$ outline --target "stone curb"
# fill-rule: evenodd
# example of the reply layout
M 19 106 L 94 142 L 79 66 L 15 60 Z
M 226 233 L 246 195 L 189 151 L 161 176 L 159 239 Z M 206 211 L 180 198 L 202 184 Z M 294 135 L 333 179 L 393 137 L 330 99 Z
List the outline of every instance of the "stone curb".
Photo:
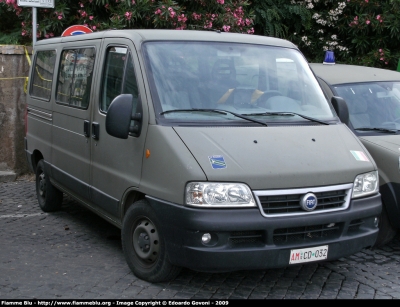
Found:
M 15 181 L 17 176 L 16 173 L 15 173 L 11 171 L 0 171 L 0 182 L 6 182 Z

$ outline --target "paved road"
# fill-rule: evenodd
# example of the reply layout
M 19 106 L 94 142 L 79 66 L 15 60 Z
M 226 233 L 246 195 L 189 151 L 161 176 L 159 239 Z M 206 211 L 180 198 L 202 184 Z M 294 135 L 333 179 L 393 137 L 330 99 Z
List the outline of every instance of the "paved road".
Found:
M 34 183 L 30 177 L 25 177 L 14 182 L 0 183 L 0 299 L 7 299 L 255 299 L 400 299 L 400 236 L 396 237 L 391 243 L 381 249 L 365 250 L 354 255 L 334 262 L 317 263 L 263 271 L 245 271 L 217 274 L 200 273 L 185 269 L 175 280 L 166 283 L 152 284 L 138 279 L 130 272 L 122 253 L 119 230 L 101 219 L 69 198 L 65 198 L 62 210 L 51 214 L 44 213 L 39 209 L 35 194 Z

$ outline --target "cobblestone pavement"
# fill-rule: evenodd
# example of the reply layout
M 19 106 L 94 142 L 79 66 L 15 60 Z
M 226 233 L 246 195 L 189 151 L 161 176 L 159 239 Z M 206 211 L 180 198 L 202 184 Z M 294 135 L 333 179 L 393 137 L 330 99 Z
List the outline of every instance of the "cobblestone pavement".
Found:
M 38 206 L 35 193 L 35 185 L 30 176 L 0 185 L 0 299 L 7 299 L 256 299 L 400 299 L 400 236 L 396 237 L 391 243 L 381 249 L 371 250 L 364 250 L 352 256 L 340 259 L 334 262 L 316 263 L 262 271 L 244 271 L 216 274 L 200 273 L 185 269 L 176 279 L 170 282 L 154 284 L 143 281 L 135 277 L 127 266 L 122 252 L 119 229 L 104 221 L 66 196 L 62 210 L 51 214 L 43 213 Z

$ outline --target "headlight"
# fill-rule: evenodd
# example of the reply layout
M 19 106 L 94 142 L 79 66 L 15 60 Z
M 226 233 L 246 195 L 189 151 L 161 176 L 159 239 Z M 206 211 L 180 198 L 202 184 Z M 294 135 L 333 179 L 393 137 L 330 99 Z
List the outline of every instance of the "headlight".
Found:
M 238 183 L 220 183 L 192 182 L 187 184 L 185 197 L 187 205 L 205 207 L 252 207 L 256 206 L 251 191 L 247 185 Z
M 364 196 L 377 193 L 379 190 L 379 181 L 378 172 L 376 171 L 375 171 L 363 174 L 357 176 L 354 182 L 353 191 L 352 197 L 355 198 Z

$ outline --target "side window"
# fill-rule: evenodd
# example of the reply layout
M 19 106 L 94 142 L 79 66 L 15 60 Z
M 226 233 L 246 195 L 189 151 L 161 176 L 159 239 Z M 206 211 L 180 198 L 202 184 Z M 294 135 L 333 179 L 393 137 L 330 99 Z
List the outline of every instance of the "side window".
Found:
M 36 97 L 45 99 L 49 101 L 51 96 L 51 91 L 54 68 L 56 56 L 56 50 L 49 50 L 47 51 L 38 51 L 35 58 L 35 62 L 34 67 L 32 73 L 32 83 L 30 93 L 31 95 Z
M 122 93 L 125 94 L 132 94 L 133 98 L 133 112 L 135 112 L 137 106 L 138 98 L 138 90 L 135 73 L 133 61 L 131 56 L 129 56 L 127 62 L 126 69 L 125 78 L 123 86 L 123 90 Z
M 80 49 L 64 50 L 61 55 L 61 60 L 57 83 L 57 90 L 56 101 L 61 104 L 65 104 L 74 107 L 85 109 L 87 109 L 89 102 L 93 72 L 95 53 L 95 48 L 84 48 Z
M 132 57 L 131 55 L 126 47 L 111 47 L 107 49 L 105 66 L 102 83 L 102 87 L 103 91 L 100 106 L 100 111 L 106 112 L 114 98 L 121 94 L 132 94 L 133 98 L 134 106 L 133 110 L 135 110 L 138 98 L 138 90 Z

